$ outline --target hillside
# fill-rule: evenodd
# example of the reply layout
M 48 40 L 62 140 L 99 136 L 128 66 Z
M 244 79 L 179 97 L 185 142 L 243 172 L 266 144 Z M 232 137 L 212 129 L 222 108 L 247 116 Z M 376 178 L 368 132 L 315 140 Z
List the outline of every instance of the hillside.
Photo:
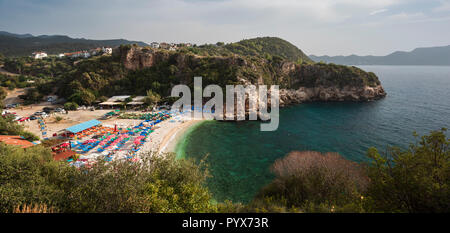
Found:
M 124 39 L 102 40 L 94 40 L 79 38 L 81 39 L 71 38 L 67 36 L 59 35 L 49 35 L 33 36 L 29 34 L 24 34 L 22 35 L 5 32 L 0 32 L 0 53 L 9 57 L 29 56 L 36 51 L 44 51 L 50 54 L 55 54 L 74 51 L 83 50 L 104 46 L 113 47 L 123 44 L 133 44 L 135 43 L 141 46 L 148 45 L 138 41 L 129 41 Z
M 277 54 L 283 55 L 280 50 L 275 53 L 261 46 L 253 55 L 244 52 L 250 51 L 251 46 L 242 46 L 234 53 L 227 49 L 227 45 L 213 46 L 185 47 L 175 51 L 130 45 L 122 45 L 113 51 L 113 56 L 103 56 L 80 60 L 74 64 L 68 59 L 49 59 L 35 60 L 30 58 L 10 59 L 5 60 L 5 69 L 18 72 L 27 75 L 42 77 L 40 81 L 36 82 L 36 91 L 31 91 L 27 98 L 30 102 L 40 98 L 38 94 L 48 94 L 54 86 L 58 88 L 57 94 L 68 100 L 82 104 L 89 105 L 96 101 L 103 100 L 110 96 L 127 94 L 134 95 L 145 95 L 148 89 L 164 97 L 169 96 L 172 87 L 180 83 L 192 86 L 194 76 L 203 76 L 203 85 L 215 84 L 220 86 L 242 84 L 253 84 L 280 85 L 280 101 L 282 105 L 312 101 L 365 101 L 379 99 L 386 95 L 377 77 L 374 73 L 364 71 L 356 67 L 299 61 L 294 62 L 286 58 L 291 55 L 285 54 L 285 59 Z M 266 45 L 275 48 L 276 44 Z
M 216 44 L 207 44 L 189 48 L 188 51 L 201 56 L 228 56 L 239 55 L 243 57 L 256 57 L 271 60 L 285 60 L 298 63 L 306 62 L 307 63 L 313 62 L 310 58 L 294 45 L 287 41 L 276 37 L 257 37 L 259 38 L 248 39 L 237 42 L 226 44 L 219 42 Z
M 317 62 L 322 61 L 329 63 L 341 64 L 346 65 L 441 65 L 446 66 L 450 65 L 450 44 L 449 46 L 435 47 L 421 48 L 417 48 L 409 52 L 398 51 L 385 56 L 359 56 L 355 55 L 345 56 L 318 56 L 310 55 L 309 57 L 313 60 Z
M 261 37 L 259 38 L 249 39 L 240 41 L 235 43 L 227 44 L 225 47 L 229 50 L 234 53 L 243 55 L 254 56 L 259 55 L 267 58 L 268 57 L 278 56 L 286 60 L 294 62 L 311 62 L 310 58 L 306 55 L 298 48 L 289 42 L 285 40 L 275 37 Z

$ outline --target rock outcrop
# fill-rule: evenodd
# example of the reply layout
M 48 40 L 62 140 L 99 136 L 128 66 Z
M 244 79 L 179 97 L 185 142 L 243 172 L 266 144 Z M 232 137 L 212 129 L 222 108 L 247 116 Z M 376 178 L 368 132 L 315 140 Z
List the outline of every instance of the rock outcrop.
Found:
M 367 86 L 359 87 L 354 87 L 346 86 L 342 88 L 334 87 L 312 87 L 314 88 L 301 87 L 298 89 L 280 89 L 280 106 L 285 106 L 291 104 L 296 104 L 304 102 L 318 101 L 322 101 L 326 102 L 331 101 L 367 101 L 376 100 L 385 97 L 386 93 L 381 85 L 378 85 L 374 87 Z
M 375 74 L 366 72 L 358 68 L 354 67 L 341 66 L 316 63 L 314 64 L 299 64 L 287 61 L 275 64 L 271 63 L 266 60 L 253 61 L 244 57 L 239 56 L 219 57 L 204 57 L 191 54 L 150 49 L 139 47 L 129 47 L 127 48 L 120 48 L 120 57 L 121 61 L 126 68 L 130 70 L 136 70 L 154 66 L 159 63 L 170 61 L 176 66 L 181 77 L 186 70 L 194 70 L 201 64 L 208 62 L 214 64 L 219 64 L 226 67 L 233 67 L 236 81 L 244 85 L 276 84 L 280 85 L 280 106 L 315 101 L 368 101 L 380 99 L 386 96 L 385 92 L 378 79 Z

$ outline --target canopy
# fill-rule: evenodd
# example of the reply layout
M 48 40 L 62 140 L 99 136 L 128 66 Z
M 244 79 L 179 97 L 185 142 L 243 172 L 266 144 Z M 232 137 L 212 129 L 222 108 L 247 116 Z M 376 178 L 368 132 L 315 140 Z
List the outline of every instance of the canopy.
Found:
M 77 133 L 92 127 L 101 124 L 101 122 L 97 120 L 90 120 L 70 127 L 65 130 L 72 132 L 73 133 Z

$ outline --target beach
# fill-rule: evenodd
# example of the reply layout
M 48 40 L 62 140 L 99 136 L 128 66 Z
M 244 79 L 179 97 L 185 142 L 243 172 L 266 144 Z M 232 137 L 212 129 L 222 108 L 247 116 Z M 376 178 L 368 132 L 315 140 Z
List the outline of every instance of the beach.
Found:
M 185 115 L 180 115 L 163 121 L 155 126 L 154 130 L 149 136 L 148 141 L 145 142 L 140 153 L 154 152 L 160 154 L 170 152 L 174 152 L 178 141 L 189 128 L 197 123 L 201 122 L 204 119 L 198 119 L 190 118 Z M 60 133 L 66 128 L 93 119 L 98 119 L 103 115 L 111 110 L 104 109 L 106 110 L 97 110 L 93 111 L 87 110 L 69 111 L 68 114 L 51 114 L 49 118 L 45 118 L 47 135 L 51 136 L 56 133 Z M 114 117 L 113 119 L 101 120 L 103 126 L 114 128 L 116 124 L 118 128 L 123 128 L 134 127 L 142 122 L 142 120 L 134 119 L 121 119 Z M 30 106 L 16 108 L 11 110 L 21 116 L 28 116 L 32 114 L 36 111 L 42 111 L 43 107 L 52 106 L 48 103 L 44 102 L 39 104 L 35 104 Z M 38 123 L 35 119 L 34 121 L 30 121 L 20 122 L 26 129 L 42 139 L 44 139 Z M 141 113 L 138 111 L 127 111 L 127 113 Z M 60 116 L 61 120 L 57 121 L 55 116 Z
M 172 120 L 168 120 L 163 122 L 158 125 L 154 132 L 150 133 L 150 140 L 144 144 L 142 149 L 142 153 L 150 152 L 154 152 L 160 154 L 171 152 L 175 152 L 176 146 L 178 142 L 182 137 L 185 132 L 191 127 L 204 120 L 202 119 L 189 119 L 183 116 L 179 121 Z

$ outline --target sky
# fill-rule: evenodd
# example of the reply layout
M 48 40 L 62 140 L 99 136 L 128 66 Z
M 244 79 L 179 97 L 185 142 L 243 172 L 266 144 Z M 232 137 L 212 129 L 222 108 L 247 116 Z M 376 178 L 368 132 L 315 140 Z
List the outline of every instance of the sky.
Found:
M 77 38 L 100 39 L 116 39 L 121 38 L 146 42 L 189 42 L 198 44 L 222 42 L 228 43 L 250 38 L 265 36 L 274 36 L 282 38 L 292 43 L 309 55 L 386 55 L 395 51 L 410 51 L 415 48 L 450 45 L 450 0 L 274 0 L 56 0 L 0 0 L 0 30 L 14 33 L 40 35 L 66 35 Z

